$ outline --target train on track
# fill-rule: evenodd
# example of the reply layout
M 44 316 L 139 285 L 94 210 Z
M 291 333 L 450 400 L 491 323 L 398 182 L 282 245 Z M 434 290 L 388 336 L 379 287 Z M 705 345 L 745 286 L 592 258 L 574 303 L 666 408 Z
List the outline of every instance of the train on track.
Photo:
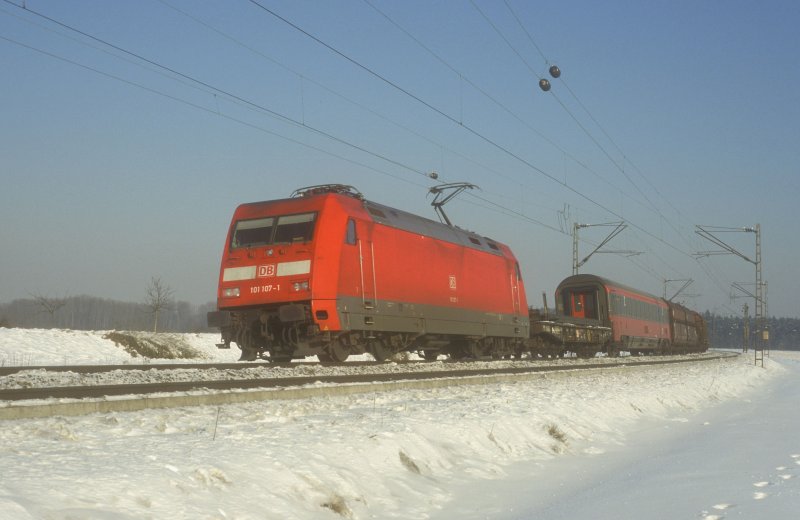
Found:
M 455 359 L 560 356 L 568 352 L 587 358 L 601 352 L 613 355 L 620 352 L 661 354 L 706 351 L 708 344 L 703 316 L 682 306 L 594 275 L 577 275 L 566 278 L 556 289 L 556 312 L 529 308 L 519 264 L 508 246 L 493 239 L 367 200 L 354 187 L 335 184 L 298 189 L 287 199 L 242 204 L 235 210 L 223 252 L 218 285 L 218 310 L 208 313 L 208 324 L 221 330 L 220 348 L 229 348 L 233 342 L 242 350 L 242 360 L 267 359 L 278 362 L 315 355 L 322 361 L 343 361 L 351 354 L 369 353 L 381 362 L 401 352 L 418 352 L 428 360 L 445 354 Z

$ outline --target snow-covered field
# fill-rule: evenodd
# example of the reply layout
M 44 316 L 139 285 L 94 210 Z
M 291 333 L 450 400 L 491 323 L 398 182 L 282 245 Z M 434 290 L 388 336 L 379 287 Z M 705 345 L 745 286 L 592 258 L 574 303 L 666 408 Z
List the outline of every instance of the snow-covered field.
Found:
M 712 361 L 685 366 L 635 367 L 607 372 L 550 375 L 531 382 L 236 405 L 0 422 L 0 510 L 2 519 L 146 518 L 273 519 L 400 518 L 788 518 L 782 512 L 800 510 L 800 449 L 797 377 L 800 373 L 800 356 L 774 352 L 764 368 L 753 366 L 751 356 L 727 362 Z M 96 339 L 97 333 L 0 329 L 0 359 L 25 358 L 16 364 L 104 363 L 132 361 Z M 216 354 L 214 335 L 209 335 L 209 356 Z M 37 344 L 36 353 L 19 349 L 21 344 Z M 722 437 L 736 434 L 728 445 Z M 670 474 L 668 483 L 655 477 Z M 779 430 L 770 426 L 780 418 Z

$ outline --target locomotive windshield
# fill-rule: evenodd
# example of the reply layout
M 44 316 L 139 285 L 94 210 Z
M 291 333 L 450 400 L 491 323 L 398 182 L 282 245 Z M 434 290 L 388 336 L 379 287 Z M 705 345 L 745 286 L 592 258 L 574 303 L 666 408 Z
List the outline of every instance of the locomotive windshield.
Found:
M 313 233 L 316 214 L 312 213 L 299 214 L 237 221 L 231 243 L 231 249 L 255 247 L 273 244 L 284 244 L 298 242 L 307 242 L 311 240 Z

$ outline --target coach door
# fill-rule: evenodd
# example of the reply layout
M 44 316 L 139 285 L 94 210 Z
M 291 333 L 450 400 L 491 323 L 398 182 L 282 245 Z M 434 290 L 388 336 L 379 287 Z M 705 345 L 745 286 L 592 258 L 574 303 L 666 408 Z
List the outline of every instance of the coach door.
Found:
M 359 221 L 358 243 L 359 257 L 359 266 L 361 279 L 362 297 L 362 302 L 365 309 L 373 309 L 376 305 L 377 293 L 374 251 L 374 247 L 372 239 L 372 223 L 369 222 Z
M 521 307 L 521 292 L 520 287 L 521 275 L 518 263 L 514 262 L 513 266 L 511 266 L 512 271 L 511 287 L 512 291 L 513 309 L 515 314 L 519 314 Z
M 586 298 L 584 293 L 579 293 L 571 292 L 571 300 L 572 316 L 578 318 L 586 318 L 585 308 Z
M 575 292 L 570 293 L 571 300 L 572 316 L 578 318 L 598 319 L 597 300 L 596 291 L 592 290 L 591 291 Z

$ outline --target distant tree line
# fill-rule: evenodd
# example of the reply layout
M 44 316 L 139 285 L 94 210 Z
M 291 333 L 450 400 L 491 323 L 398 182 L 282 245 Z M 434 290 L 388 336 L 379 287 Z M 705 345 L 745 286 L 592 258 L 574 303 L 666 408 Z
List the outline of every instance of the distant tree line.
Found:
M 0 303 L 0 327 L 37 328 L 56 328 L 82 330 L 154 330 L 154 318 L 153 302 L 138 303 L 124 302 L 83 295 L 63 298 L 44 298 L 40 296 L 34 296 L 29 299 L 18 299 L 6 304 Z M 206 312 L 216 309 L 215 302 L 197 305 L 182 301 L 173 302 L 159 309 L 158 330 L 168 332 L 198 332 L 211 330 L 206 325 Z
M 707 312 L 703 315 L 707 321 L 710 342 L 713 347 L 738 349 L 742 348 L 744 337 L 744 319 L 740 316 L 721 316 Z M 800 350 L 800 319 L 794 318 L 784 318 L 769 317 L 766 323 L 769 334 L 768 348 L 778 350 Z M 755 321 L 751 315 L 749 323 L 751 333 L 750 348 L 754 346 Z

